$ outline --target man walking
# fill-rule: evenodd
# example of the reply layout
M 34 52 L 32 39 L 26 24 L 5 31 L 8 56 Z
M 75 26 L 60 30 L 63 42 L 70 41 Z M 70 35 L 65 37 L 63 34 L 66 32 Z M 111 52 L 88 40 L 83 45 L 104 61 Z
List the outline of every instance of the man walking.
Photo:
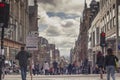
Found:
M 19 61 L 19 65 L 20 67 L 22 80 L 26 80 L 26 77 L 27 73 L 26 75 L 27 70 L 27 66 L 28 58 L 32 56 L 26 51 L 25 52 L 25 48 L 23 47 L 21 47 L 21 51 L 19 51 L 17 55 L 14 57 Z

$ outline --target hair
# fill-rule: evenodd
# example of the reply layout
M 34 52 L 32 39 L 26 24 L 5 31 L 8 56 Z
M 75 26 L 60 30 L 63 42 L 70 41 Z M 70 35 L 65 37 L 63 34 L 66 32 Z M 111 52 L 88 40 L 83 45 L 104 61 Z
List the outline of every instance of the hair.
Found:
M 107 49 L 107 54 L 110 55 L 114 54 L 113 53 L 113 50 L 110 48 Z
M 100 51 L 98 51 L 97 56 L 103 56 L 102 52 Z
M 22 50 L 24 50 L 26 48 L 22 46 L 21 49 Z

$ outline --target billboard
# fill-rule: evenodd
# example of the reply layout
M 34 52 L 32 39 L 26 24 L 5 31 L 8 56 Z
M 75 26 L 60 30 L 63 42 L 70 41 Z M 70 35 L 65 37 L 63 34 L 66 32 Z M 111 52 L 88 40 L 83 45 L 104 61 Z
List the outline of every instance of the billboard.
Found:
M 38 36 L 34 35 L 35 34 L 31 34 L 27 36 L 26 39 L 26 48 L 29 50 L 38 50 Z

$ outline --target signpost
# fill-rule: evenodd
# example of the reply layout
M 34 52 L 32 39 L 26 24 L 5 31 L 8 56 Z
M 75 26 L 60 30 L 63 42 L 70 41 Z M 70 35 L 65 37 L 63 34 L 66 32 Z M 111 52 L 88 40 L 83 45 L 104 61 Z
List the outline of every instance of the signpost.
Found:
M 39 42 L 38 37 L 38 33 L 35 31 L 34 31 L 30 32 L 30 33 L 26 38 L 26 46 L 27 50 L 28 50 L 33 53 L 36 51 L 38 51 L 38 40 Z M 31 59 L 30 62 L 30 72 L 31 80 L 32 80 L 32 65 L 33 61 L 32 60 L 34 59 Z
M 38 50 L 38 37 L 34 36 L 27 36 L 26 41 L 26 48 L 29 50 Z

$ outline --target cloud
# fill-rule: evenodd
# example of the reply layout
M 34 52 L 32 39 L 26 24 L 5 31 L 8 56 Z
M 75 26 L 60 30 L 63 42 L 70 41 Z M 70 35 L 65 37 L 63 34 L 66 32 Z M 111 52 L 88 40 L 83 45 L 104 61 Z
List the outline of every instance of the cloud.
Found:
M 57 4 L 57 0 L 38 0 L 39 3 L 47 4 L 55 6 L 57 5 L 56 2 Z
M 70 13 L 58 12 L 47 12 L 47 15 L 50 17 L 56 16 L 61 18 L 62 19 L 72 19 L 70 18 L 75 19 L 77 17 L 79 17 L 79 15 Z
M 66 28 L 73 27 L 76 21 L 73 19 L 65 19 L 67 20 L 63 20 L 61 23 L 62 26 Z
M 70 50 L 74 45 L 79 33 L 80 23 L 80 17 L 83 10 L 84 4 L 84 0 L 38 0 L 39 4 L 37 5 L 39 6 L 38 13 L 39 11 L 38 15 L 40 16 L 39 25 L 39 35 L 45 37 L 48 41 L 50 43 L 56 44 L 57 48 L 60 49 L 60 54 L 63 55 L 69 56 Z M 90 3 L 90 0 L 87 0 L 88 3 Z
M 39 7 L 44 7 L 44 9 L 50 12 L 59 12 L 72 13 L 77 12 L 75 14 L 81 15 L 80 14 L 80 13 L 83 9 L 84 4 L 83 6 L 84 0 L 38 0 L 39 4 Z
M 60 36 L 62 33 L 60 28 L 53 26 L 49 26 L 46 30 L 46 36 L 55 37 L 56 36 Z

